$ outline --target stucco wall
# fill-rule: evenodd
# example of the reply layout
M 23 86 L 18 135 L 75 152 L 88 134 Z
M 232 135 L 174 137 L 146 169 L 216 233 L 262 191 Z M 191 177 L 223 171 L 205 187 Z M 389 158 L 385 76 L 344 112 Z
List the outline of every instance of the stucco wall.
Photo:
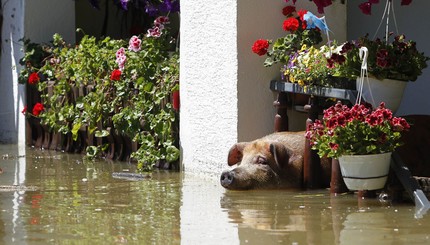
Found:
M 23 108 L 24 100 L 24 89 L 17 84 L 18 71 L 16 66 L 20 58 L 22 57 L 21 48 L 19 41 L 23 36 L 24 27 L 23 29 L 24 1 L 20 0 L 9 1 L 1 0 L 3 15 L 3 26 L 1 32 L 1 49 L 0 78 L 0 143 L 18 143 L 19 138 L 23 144 L 24 142 L 24 134 L 25 122 L 20 112 Z M 18 131 L 22 135 L 18 138 Z
M 260 38 L 275 38 L 284 34 L 282 28 L 283 18 L 281 8 L 286 5 L 284 1 L 274 0 L 267 1 L 255 0 L 222 0 L 208 3 L 203 1 L 191 0 L 181 2 L 181 65 L 180 69 L 181 97 L 180 133 L 182 150 L 182 161 L 186 172 L 204 173 L 218 178 L 222 170 L 227 168 L 226 160 L 229 148 L 236 142 L 252 140 L 273 132 L 273 119 L 275 112 L 273 105 L 274 95 L 269 88 L 269 80 L 279 78 L 279 67 L 263 68 L 264 57 L 259 57 L 251 52 L 251 48 L 254 41 Z M 336 16 L 327 20 L 334 35 L 344 40 L 346 36 L 346 17 L 345 4 L 327 9 L 327 15 Z M 306 115 L 290 111 L 291 124 L 303 129 Z M 315 5 L 307 1 L 297 1 L 297 8 L 307 8 L 316 14 Z
M 235 0 L 224 0 L 214 1 L 209 4 L 205 1 L 195 0 L 181 1 L 181 52 L 180 75 L 181 97 L 180 134 L 184 167 L 186 171 L 212 173 L 216 172 L 224 162 L 221 156 L 225 155 L 226 147 L 237 140 L 237 81 L 236 2 Z
M 405 34 L 407 39 L 413 40 L 417 42 L 417 49 L 429 56 L 430 54 L 430 36 L 427 30 L 430 25 L 430 20 L 428 17 L 428 10 L 430 7 L 430 1 L 414 1 L 408 6 L 400 6 L 400 1 L 393 1 L 395 4 L 395 12 L 398 28 L 400 34 Z M 430 69 L 426 68 L 423 73 L 416 82 L 409 82 L 406 87 L 400 107 L 397 112 L 397 115 L 404 115 L 419 114 L 430 115 L 430 100 L 426 91 L 430 91 Z M 385 1 L 380 1 L 380 3 L 372 6 L 372 16 L 362 14 L 357 5 L 352 3 L 348 3 L 348 39 L 353 40 L 368 33 L 373 37 L 379 25 L 385 5 Z M 385 30 L 385 21 L 377 36 L 383 38 Z M 396 31 L 392 20 L 389 31 Z

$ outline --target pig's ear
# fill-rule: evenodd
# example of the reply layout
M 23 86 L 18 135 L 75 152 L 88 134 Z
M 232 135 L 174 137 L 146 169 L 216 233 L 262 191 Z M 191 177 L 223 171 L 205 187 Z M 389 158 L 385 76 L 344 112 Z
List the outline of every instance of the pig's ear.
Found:
M 241 162 L 243 155 L 243 150 L 248 143 L 246 142 L 240 142 L 242 143 L 237 143 L 230 148 L 228 156 L 228 165 L 231 166 Z
M 275 161 L 278 165 L 280 167 L 286 166 L 289 163 L 290 157 L 292 154 L 291 150 L 285 147 L 283 144 L 275 142 L 270 144 L 270 151 Z

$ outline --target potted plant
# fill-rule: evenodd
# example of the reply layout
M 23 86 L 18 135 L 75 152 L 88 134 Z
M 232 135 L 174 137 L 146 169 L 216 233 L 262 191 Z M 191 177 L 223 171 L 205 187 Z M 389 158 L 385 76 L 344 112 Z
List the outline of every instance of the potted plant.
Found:
M 387 178 L 389 167 L 391 154 L 396 148 L 402 144 L 401 140 L 402 132 L 408 130 L 410 126 L 403 117 L 394 117 L 392 111 L 386 108 L 383 102 L 379 107 L 373 110 L 368 106 L 360 104 L 356 104 L 350 108 L 340 102 L 324 111 L 323 120 L 317 120 L 307 128 L 306 137 L 309 141 L 312 149 L 316 150 L 321 157 L 329 157 L 338 159 L 345 182 L 347 186 L 350 190 L 372 190 L 381 189 L 385 184 Z M 384 160 L 380 163 L 374 162 L 373 158 Z M 364 170 L 364 173 L 360 173 L 359 170 Z M 352 170 L 348 167 L 357 168 Z
M 316 17 L 310 12 L 306 10 L 302 10 L 296 11 L 296 7 L 291 5 L 283 8 L 282 13 L 286 18 L 283 23 L 283 30 L 287 32 L 286 35 L 275 40 L 260 39 L 255 42 L 252 47 L 252 51 L 256 54 L 260 56 L 266 55 L 267 57 L 264 63 L 264 66 L 269 67 L 276 63 L 287 64 L 289 61 L 293 53 L 301 49 L 303 45 L 310 47 L 319 44 L 322 40 L 321 29 L 308 20 L 315 20 Z
M 385 40 L 378 39 L 372 40 L 367 35 L 355 41 L 350 41 L 342 44 L 329 60 L 329 66 L 333 75 L 339 77 L 345 77 L 351 79 L 357 79 L 360 75 L 363 61 L 360 55 L 360 48 L 365 47 L 368 49 L 366 61 L 369 78 L 364 80 L 362 97 L 375 107 L 381 102 L 384 101 L 387 107 L 395 112 L 400 104 L 404 89 L 407 81 L 416 81 L 426 67 L 429 57 L 425 56 L 423 52 L 419 52 L 414 41 L 406 39 L 405 35 L 395 35 L 391 32 Z
M 306 89 L 309 86 L 336 87 L 341 88 L 351 88 L 344 80 L 348 80 L 343 77 L 335 76 L 332 66 L 333 60 L 342 58 L 338 53 L 341 46 L 337 46 L 335 42 L 332 42 L 331 45 L 323 45 L 318 48 L 314 46 L 308 47 L 305 45 L 299 50 L 291 55 L 288 63 L 281 68 L 282 74 L 286 77 L 288 81 L 298 84 Z

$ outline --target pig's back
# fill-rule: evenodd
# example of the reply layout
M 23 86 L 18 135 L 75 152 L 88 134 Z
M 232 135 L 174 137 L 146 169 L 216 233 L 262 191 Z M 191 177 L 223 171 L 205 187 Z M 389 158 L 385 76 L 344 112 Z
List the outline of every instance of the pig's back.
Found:
M 270 142 L 280 142 L 295 152 L 299 154 L 303 154 L 305 145 L 305 132 L 303 131 L 293 132 L 289 131 L 285 131 L 283 132 L 279 132 L 268 135 L 262 138 L 264 140 Z

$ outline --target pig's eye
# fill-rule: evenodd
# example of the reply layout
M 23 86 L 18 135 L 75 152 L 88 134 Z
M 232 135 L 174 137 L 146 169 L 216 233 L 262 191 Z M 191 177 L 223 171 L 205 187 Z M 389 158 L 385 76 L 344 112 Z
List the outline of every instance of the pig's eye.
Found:
M 262 164 L 266 165 L 267 163 L 267 159 L 263 157 L 259 156 L 257 159 L 257 164 Z

